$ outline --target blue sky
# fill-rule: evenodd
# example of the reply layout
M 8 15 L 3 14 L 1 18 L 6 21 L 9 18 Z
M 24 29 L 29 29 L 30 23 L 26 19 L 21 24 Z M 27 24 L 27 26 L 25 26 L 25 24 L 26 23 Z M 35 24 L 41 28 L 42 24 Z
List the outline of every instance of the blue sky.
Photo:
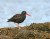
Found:
M 31 17 L 27 16 L 26 20 L 22 23 L 20 24 L 21 26 L 30 25 L 32 23 L 37 23 L 50 22 L 50 0 L 0 0 L 0 25 L 1 29 L 3 27 L 16 27 L 16 24 L 12 22 L 8 22 L 6 21 L 14 15 L 18 13 L 18 14 L 22 13 L 20 12 L 24 10 L 27 11 L 27 13 L 31 14 Z

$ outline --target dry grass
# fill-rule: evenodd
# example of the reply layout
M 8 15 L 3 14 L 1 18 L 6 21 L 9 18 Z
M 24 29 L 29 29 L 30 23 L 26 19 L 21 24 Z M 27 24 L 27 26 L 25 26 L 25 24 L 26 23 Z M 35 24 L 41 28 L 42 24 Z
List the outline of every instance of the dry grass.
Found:
M 46 22 L 48 23 L 37 23 L 39 24 L 34 23 L 29 26 L 23 27 L 19 30 L 17 29 L 19 28 L 0 28 L 0 39 L 50 39 L 50 22 Z

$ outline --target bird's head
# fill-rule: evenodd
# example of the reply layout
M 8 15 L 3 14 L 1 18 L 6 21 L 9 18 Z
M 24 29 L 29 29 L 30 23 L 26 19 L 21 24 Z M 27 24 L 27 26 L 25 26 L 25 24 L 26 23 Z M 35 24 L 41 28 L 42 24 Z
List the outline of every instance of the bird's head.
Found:
M 20 14 L 25 15 L 32 16 L 25 11 L 21 11 L 23 12 Z

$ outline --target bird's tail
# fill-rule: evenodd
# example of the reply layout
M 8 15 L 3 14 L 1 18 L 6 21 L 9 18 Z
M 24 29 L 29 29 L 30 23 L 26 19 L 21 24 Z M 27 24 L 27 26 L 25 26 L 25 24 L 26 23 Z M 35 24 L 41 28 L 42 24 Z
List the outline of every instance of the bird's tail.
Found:
M 9 21 L 10 20 L 6 21 L 9 22 Z
M 9 18 L 7 22 L 10 22 L 10 20 Z

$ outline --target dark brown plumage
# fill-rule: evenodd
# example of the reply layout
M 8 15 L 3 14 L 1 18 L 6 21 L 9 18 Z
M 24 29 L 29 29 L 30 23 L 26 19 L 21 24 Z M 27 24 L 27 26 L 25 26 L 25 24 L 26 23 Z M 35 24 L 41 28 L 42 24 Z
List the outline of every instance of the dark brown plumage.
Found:
M 26 16 L 26 11 L 22 11 L 22 13 L 21 14 L 17 14 L 12 17 L 13 18 L 8 19 L 8 22 L 20 23 L 21 23 L 25 20 Z
M 8 22 L 11 22 L 18 23 L 18 27 L 19 27 L 19 23 L 21 23 L 25 20 L 26 16 L 26 14 L 29 15 L 29 16 L 31 15 L 27 14 L 27 12 L 26 11 L 22 11 L 21 14 L 17 14 L 12 17 L 13 18 L 8 19 Z

